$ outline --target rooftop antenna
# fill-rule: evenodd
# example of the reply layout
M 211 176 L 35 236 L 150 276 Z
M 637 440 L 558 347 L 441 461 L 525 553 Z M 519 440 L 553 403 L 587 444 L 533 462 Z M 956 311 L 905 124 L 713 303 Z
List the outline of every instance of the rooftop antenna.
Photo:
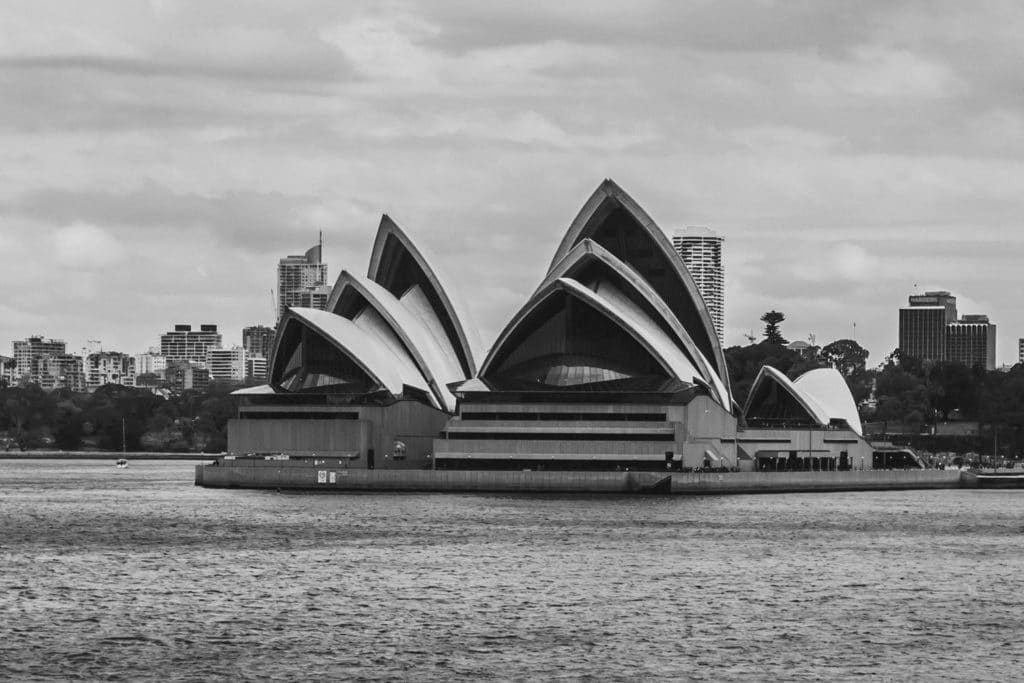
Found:
M 855 341 L 856 341 L 856 322 L 854 322 L 852 323 L 853 329 L 853 336 L 852 340 Z

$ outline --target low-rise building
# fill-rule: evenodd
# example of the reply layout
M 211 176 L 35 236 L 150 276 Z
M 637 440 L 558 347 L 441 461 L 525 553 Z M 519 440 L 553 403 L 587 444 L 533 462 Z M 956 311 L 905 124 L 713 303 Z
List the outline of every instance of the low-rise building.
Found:
M 231 382 L 243 382 L 246 376 L 246 350 L 242 347 L 236 346 L 230 349 L 209 349 L 207 353 L 206 366 L 212 380 Z
M 245 378 L 247 382 L 267 382 L 268 361 L 265 357 L 257 356 L 251 356 L 246 355 L 246 376 Z
M 54 354 L 42 357 L 38 361 L 38 377 L 36 381 L 43 390 L 50 391 L 57 389 L 67 389 L 77 392 L 85 391 L 85 380 L 82 357 L 69 354 Z
M 177 361 L 168 364 L 166 372 L 166 381 L 169 388 L 173 393 L 179 394 L 187 390 L 206 391 L 209 387 L 210 375 L 208 370 L 186 361 Z
M 143 375 L 154 375 L 160 378 L 164 378 L 167 367 L 167 358 L 160 354 L 160 348 L 152 347 L 145 353 L 135 355 L 135 364 L 136 376 Z

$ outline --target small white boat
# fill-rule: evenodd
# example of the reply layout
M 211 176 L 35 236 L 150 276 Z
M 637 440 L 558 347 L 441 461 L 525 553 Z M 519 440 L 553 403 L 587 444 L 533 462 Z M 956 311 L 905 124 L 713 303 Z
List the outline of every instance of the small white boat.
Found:
M 126 459 L 122 458 L 123 459 L 118 459 L 116 462 L 116 467 L 120 469 L 124 469 L 128 467 L 128 462 Z

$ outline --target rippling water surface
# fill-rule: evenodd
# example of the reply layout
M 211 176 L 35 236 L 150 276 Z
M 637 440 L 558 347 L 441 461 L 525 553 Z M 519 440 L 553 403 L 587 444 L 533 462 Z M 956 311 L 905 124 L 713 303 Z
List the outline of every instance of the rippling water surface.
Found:
M 714 497 L 614 497 L 468 495 L 317 495 L 195 488 L 191 463 L 134 461 L 126 471 L 114 468 L 111 461 L 0 461 L 0 678 L 10 680 L 437 679 L 778 679 L 1009 680 L 1024 672 L 1024 491 L 943 491 Z

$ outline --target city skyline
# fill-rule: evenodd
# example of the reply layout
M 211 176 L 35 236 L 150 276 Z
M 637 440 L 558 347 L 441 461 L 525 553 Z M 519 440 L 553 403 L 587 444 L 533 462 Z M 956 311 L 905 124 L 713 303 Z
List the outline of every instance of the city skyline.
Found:
M 664 229 L 705 224 L 727 240 L 725 346 L 742 345 L 748 330 L 761 337 L 760 315 L 771 308 L 787 314 L 782 330 L 789 340 L 855 338 L 878 364 L 898 345 L 896 311 L 916 289 L 955 291 L 964 314 L 985 313 L 1000 328 L 997 364 L 1014 362 L 1024 328 L 1014 296 L 1022 245 L 1024 124 L 1016 62 L 1024 9 L 1013 3 L 919 3 L 776 5 L 725 2 L 696 6 L 650 3 L 623 10 L 613 5 L 495 8 L 460 2 L 434 4 L 312 3 L 296 8 L 248 4 L 212 14 L 199 3 L 92 3 L 72 18 L 61 3 L 0 7 L 0 25 L 7 27 L 0 63 L 12 105 L 1 110 L 0 285 L 0 341 L 39 335 L 66 340 L 72 352 L 99 338 L 106 349 L 137 353 L 151 346 L 169 322 L 214 321 L 226 332 L 225 345 L 239 344 L 242 327 L 273 323 L 270 291 L 279 258 L 305 248 L 324 230 L 324 259 L 337 273 L 365 262 L 380 214 L 388 213 L 433 253 L 455 290 L 476 292 L 469 313 L 487 344 L 529 295 L 580 197 L 608 176 L 622 183 Z

